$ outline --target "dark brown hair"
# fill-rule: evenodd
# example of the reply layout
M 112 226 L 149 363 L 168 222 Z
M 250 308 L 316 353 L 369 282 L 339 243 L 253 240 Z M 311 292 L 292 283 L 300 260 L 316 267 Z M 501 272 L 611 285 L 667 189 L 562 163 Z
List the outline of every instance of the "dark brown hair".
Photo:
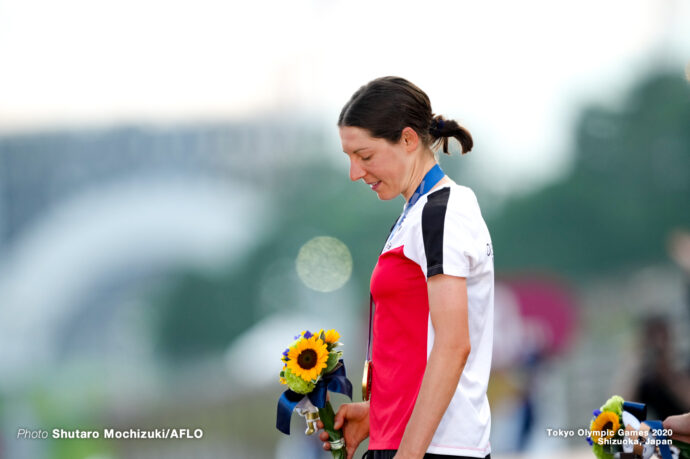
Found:
M 338 127 L 347 126 L 358 127 L 368 130 L 373 137 L 385 139 L 392 143 L 399 142 L 404 127 L 410 127 L 417 133 L 425 146 L 434 148 L 442 143 L 444 153 L 448 154 L 448 137 L 454 137 L 460 142 L 463 154 L 469 152 L 473 146 L 473 141 L 469 132 L 453 120 L 447 120 L 442 116 L 433 114 L 428 96 L 414 84 L 400 77 L 387 76 L 375 79 L 358 89 L 342 109 L 338 121 Z

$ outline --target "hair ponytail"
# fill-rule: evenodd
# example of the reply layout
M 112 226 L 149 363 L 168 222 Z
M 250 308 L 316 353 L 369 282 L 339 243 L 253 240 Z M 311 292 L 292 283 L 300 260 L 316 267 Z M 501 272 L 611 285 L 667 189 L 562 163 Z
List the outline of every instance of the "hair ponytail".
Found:
M 468 130 L 461 126 L 454 120 L 445 120 L 442 115 L 438 115 L 432 118 L 429 130 L 432 140 L 432 144 L 435 148 L 442 143 L 444 153 L 449 154 L 448 145 L 448 138 L 452 137 L 460 142 L 462 155 L 468 152 L 473 148 L 473 140 Z

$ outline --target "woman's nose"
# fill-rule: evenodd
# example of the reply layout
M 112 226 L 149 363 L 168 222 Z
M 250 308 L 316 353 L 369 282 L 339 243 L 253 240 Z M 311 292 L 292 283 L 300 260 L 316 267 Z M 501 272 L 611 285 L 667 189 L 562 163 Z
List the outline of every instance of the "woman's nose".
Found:
M 350 159 L 350 180 L 355 181 L 362 179 L 366 174 L 363 168 L 358 163 L 357 159 Z

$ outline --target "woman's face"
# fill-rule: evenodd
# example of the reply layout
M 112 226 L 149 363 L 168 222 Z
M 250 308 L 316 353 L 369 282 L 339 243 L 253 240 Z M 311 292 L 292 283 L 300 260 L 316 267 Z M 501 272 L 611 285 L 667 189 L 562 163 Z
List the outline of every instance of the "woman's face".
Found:
M 410 169 L 411 156 L 400 142 L 393 144 L 384 139 L 371 137 L 367 130 L 357 127 L 344 126 L 339 129 L 343 151 L 348 155 L 350 162 L 350 177 L 352 181 L 362 180 L 369 185 L 382 201 L 395 198 L 403 192 Z

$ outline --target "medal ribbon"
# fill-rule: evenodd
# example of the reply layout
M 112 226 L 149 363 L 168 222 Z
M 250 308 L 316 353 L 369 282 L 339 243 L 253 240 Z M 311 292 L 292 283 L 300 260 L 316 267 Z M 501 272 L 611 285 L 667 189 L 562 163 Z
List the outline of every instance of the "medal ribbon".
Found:
M 435 164 L 425 175 L 413 194 L 404 207 L 402 215 L 395 224 L 387 238 L 386 245 L 387 246 L 391 239 L 401 226 L 410 208 L 412 208 L 420 198 L 431 190 L 445 175 L 438 164 Z

